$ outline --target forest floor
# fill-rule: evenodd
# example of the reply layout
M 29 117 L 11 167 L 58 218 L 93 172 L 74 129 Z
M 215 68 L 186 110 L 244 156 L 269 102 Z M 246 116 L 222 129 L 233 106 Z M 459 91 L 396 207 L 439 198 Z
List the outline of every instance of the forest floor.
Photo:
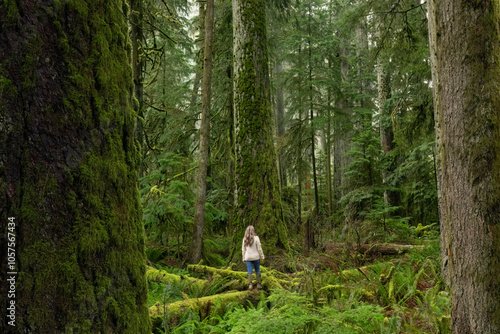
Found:
M 190 265 L 182 269 L 174 259 L 166 257 L 148 268 L 147 274 L 149 289 L 148 300 L 154 333 L 267 333 L 271 334 L 310 333 L 449 333 L 450 314 L 448 293 L 440 277 L 439 240 L 431 240 L 415 245 L 376 244 L 356 246 L 342 243 L 326 243 L 320 251 L 312 252 L 308 258 L 300 255 L 270 256 L 262 265 L 262 290 L 248 290 L 244 263 L 227 266 Z

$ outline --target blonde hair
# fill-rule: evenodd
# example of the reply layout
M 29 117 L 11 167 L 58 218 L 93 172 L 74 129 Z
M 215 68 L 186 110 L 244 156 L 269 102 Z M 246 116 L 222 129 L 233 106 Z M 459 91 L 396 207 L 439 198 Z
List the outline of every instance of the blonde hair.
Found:
M 249 225 L 246 229 L 244 237 L 244 246 L 247 247 L 251 246 L 252 245 L 254 241 L 254 237 L 256 236 L 255 231 L 253 225 Z

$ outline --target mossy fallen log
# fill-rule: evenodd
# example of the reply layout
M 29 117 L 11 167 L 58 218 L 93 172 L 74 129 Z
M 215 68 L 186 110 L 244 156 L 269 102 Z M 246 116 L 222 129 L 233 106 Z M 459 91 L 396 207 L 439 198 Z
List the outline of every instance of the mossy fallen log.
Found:
M 389 269 L 393 266 L 393 262 L 387 261 L 389 262 L 384 262 L 356 268 L 341 271 L 337 274 L 345 280 L 353 280 L 366 279 L 370 281 L 375 279 L 379 279 L 379 275 L 384 273 L 389 267 Z
M 155 268 L 148 266 L 146 272 L 146 278 L 148 282 L 154 282 L 166 284 L 177 283 L 184 281 L 186 281 L 190 284 L 196 285 L 200 289 L 204 287 L 210 283 L 206 280 L 199 279 L 184 275 L 177 275 L 169 273 L 164 270 L 159 270 Z
M 234 288 L 239 289 L 244 289 L 247 285 L 247 273 L 242 271 L 236 271 L 229 269 L 221 269 L 198 264 L 194 265 L 188 265 L 188 270 L 198 273 L 206 274 L 214 277 L 216 276 L 227 277 L 239 281 L 241 285 L 239 286 L 235 285 Z M 287 275 L 275 270 L 269 270 L 265 267 L 261 265 L 261 270 L 262 286 L 267 290 L 278 288 L 291 288 L 296 283 L 293 283 L 291 278 Z M 252 275 L 255 281 L 255 274 Z
M 199 315 L 201 321 L 208 316 L 217 314 L 222 316 L 227 306 L 234 303 L 246 306 L 250 303 L 256 305 L 260 299 L 260 293 L 256 290 L 247 290 L 243 291 L 236 291 L 198 298 L 192 298 L 168 304 L 164 304 L 157 303 L 148 309 L 154 329 L 159 327 L 163 327 L 164 319 L 169 327 L 176 325 L 184 312 L 192 311 Z
M 389 244 L 362 244 L 358 245 L 354 244 L 336 243 L 329 243 L 326 247 L 327 250 L 344 249 L 351 249 L 359 252 L 359 253 L 372 255 L 376 254 L 385 255 L 395 255 L 402 254 L 414 249 L 421 249 L 424 247 L 421 245 L 411 245 Z

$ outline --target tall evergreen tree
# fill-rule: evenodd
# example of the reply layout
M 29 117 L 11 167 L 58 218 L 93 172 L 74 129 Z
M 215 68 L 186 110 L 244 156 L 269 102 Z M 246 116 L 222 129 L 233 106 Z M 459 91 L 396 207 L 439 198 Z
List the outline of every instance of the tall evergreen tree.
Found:
M 134 136 L 134 115 L 132 104 L 133 87 L 129 56 L 128 28 L 121 11 L 126 8 L 126 2 L 86 1 L 35 2 L 34 1 L 0 2 L 0 122 L 2 129 L 0 133 L 0 225 L 1 235 L 0 260 L 3 274 L 7 264 L 7 230 L 15 235 L 16 262 L 10 270 L 16 273 L 15 311 L 15 328 L 7 324 L 7 285 L 3 275 L 0 293 L 2 297 L 0 328 L 1 333 L 35 332 L 40 333 L 150 333 L 150 323 L 146 301 L 144 237 L 137 187 L 137 155 Z M 8 217 L 14 217 L 15 225 L 7 225 Z
M 429 8 L 429 29 L 435 100 L 435 113 L 437 125 L 438 154 L 440 167 L 439 180 L 441 235 L 441 246 L 443 258 L 443 269 L 450 284 L 452 313 L 452 332 L 457 334 L 484 333 L 500 333 L 500 206 L 500 97 L 499 92 L 500 64 L 500 32 L 498 28 L 500 17 L 500 4 L 495 1 L 444 1 L 431 1 Z
M 288 244 L 286 231 L 282 217 L 280 196 L 274 142 L 273 117 L 270 98 L 269 68 L 266 33 L 265 1 L 261 0 L 253 1 L 233 0 L 233 53 L 234 59 L 233 68 L 235 138 L 235 197 L 236 215 L 234 241 L 235 245 L 240 244 L 246 226 L 251 225 L 255 226 L 263 241 L 264 248 L 270 250 L 278 245 L 287 248 Z
M 197 179 L 197 192 L 195 208 L 193 234 L 190 261 L 192 263 L 199 263 L 202 254 L 203 238 L 202 240 L 205 218 L 205 212 L 207 181 L 207 175 L 209 152 L 210 128 L 210 113 L 211 91 L 212 59 L 213 28 L 214 16 L 214 0 L 207 0 L 207 5 L 205 19 L 205 34 L 203 70 L 202 89 L 202 110 L 200 130 L 200 150 L 199 165 Z

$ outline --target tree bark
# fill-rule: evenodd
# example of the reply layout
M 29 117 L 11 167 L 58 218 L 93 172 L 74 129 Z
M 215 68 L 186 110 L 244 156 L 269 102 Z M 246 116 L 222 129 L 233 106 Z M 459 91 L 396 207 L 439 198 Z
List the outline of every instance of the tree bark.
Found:
M 143 124 L 144 98 L 144 78 L 143 74 L 144 60 L 142 54 L 144 37 L 142 28 L 144 15 L 143 4 L 143 0 L 130 0 L 130 35 L 132 47 L 132 71 L 134 86 L 134 94 L 137 102 L 134 106 L 137 115 L 136 122 L 136 137 L 139 144 L 139 157 L 140 161 L 139 166 L 139 177 L 143 177 L 142 148 L 144 144 Z
M 21 0 L 13 2 L 0 1 L 0 190 L 0 262 L 2 274 L 0 288 L 0 333 L 150 333 L 150 321 L 146 301 L 144 234 L 138 189 L 137 164 L 138 158 L 134 134 L 135 115 L 132 106 L 133 87 L 127 23 L 119 9 L 126 8 L 125 2 L 85 1 L 38 2 Z M 7 307 L 15 303 L 15 328 L 9 322 Z M 7 256 L 7 239 L 13 236 L 11 248 L 16 250 L 11 262 Z M 8 290 L 15 286 L 15 294 L 8 298 Z M 6 278 L 17 281 L 15 285 L 7 285 Z M 5 275 L 8 262 L 11 274 Z M 8 226 L 10 216 L 15 224 Z M 6 232 L 8 227 L 12 228 L 10 236 Z
M 334 123 L 333 135 L 334 137 L 333 154 L 334 180 L 333 185 L 335 201 L 335 211 L 340 208 L 338 203 L 342 197 L 346 192 L 347 183 L 345 175 L 345 168 L 351 163 L 352 158 L 346 155 L 350 148 L 351 144 L 351 139 L 353 134 L 352 127 L 352 109 L 350 108 L 348 99 L 344 95 L 337 103 L 337 112 Z M 348 56 L 349 58 L 348 46 L 346 45 L 348 42 L 342 39 L 342 44 L 339 50 L 341 79 L 343 83 L 348 82 L 349 69 Z M 347 92 L 342 92 L 343 94 L 347 94 Z
M 441 235 L 441 245 L 443 253 L 443 270 L 446 274 L 451 290 L 452 318 L 452 332 L 464 334 L 473 333 L 500 333 L 500 215 L 500 97 L 499 90 L 500 66 L 500 51 L 498 23 L 500 19 L 500 3 L 496 1 L 458 1 L 445 0 L 429 2 L 429 31 L 435 104 L 435 117 L 437 124 L 437 154 L 439 162 L 439 191 Z
M 207 185 L 207 176 L 209 152 L 210 130 L 210 110 L 211 88 L 212 56 L 213 31 L 214 15 L 214 0 L 207 0 L 207 5 L 205 19 L 205 36 L 204 59 L 202 86 L 202 110 L 200 130 L 200 150 L 199 165 L 197 177 L 197 191 L 195 207 L 193 237 L 190 252 L 190 263 L 197 263 L 201 260 L 203 241 L 203 232 L 205 216 L 205 209 Z
M 276 98 L 276 113 L 277 133 L 279 146 L 278 155 L 278 163 L 280 175 L 280 181 L 283 186 L 287 187 L 287 168 L 284 157 L 284 153 L 281 147 L 285 134 L 285 116 L 284 93 L 282 73 L 282 62 L 277 62 L 275 66 L 275 76 L 277 77 Z
M 306 234 L 306 251 L 308 255 L 311 247 L 314 247 L 315 242 L 314 239 L 313 223 L 319 215 L 319 194 L 317 178 L 316 158 L 315 151 L 316 134 L 314 122 L 314 114 L 312 72 L 312 47 L 311 38 L 312 38 L 311 23 L 312 9 L 311 0 L 309 1 L 308 28 L 308 63 L 309 99 L 310 128 L 311 134 L 311 150 L 312 168 L 313 176 L 314 194 L 315 204 L 313 217 L 307 221 Z
M 266 5 L 264 0 L 249 1 L 233 0 L 233 69 L 235 140 L 235 183 L 236 215 L 234 225 L 232 256 L 239 253 L 239 249 L 245 228 L 249 225 L 254 225 L 263 242 L 264 251 L 276 252 L 276 247 L 288 248 L 288 241 L 286 229 L 282 217 L 274 140 L 273 117 L 270 98 L 270 92 L 265 12 Z
M 382 150 L 382 154 L 385 158 L 385 165 L 382 171 L 382 177 L 385 187 L 390 187 L 387 181 L 394 171 L 394 162 L 390 160 L 390 152 L 395 148 L 394 141 L 394 135 L 391 117 L 391 111 L 386 103 L 388 98 L 390 98 L 390 78 L 388 73 L 384 70 L 384 66 L 380 60 L 378 60 L 377 69 L 378 96 L 379 122 L 380 141 Z M 384 198 L 385 204 L 391 207 L 398 207 L 401 205 L 399 192 L 389 189 L 384 189 Z M 397 216 L 398 212 L 396 211 L 393 215 Z

